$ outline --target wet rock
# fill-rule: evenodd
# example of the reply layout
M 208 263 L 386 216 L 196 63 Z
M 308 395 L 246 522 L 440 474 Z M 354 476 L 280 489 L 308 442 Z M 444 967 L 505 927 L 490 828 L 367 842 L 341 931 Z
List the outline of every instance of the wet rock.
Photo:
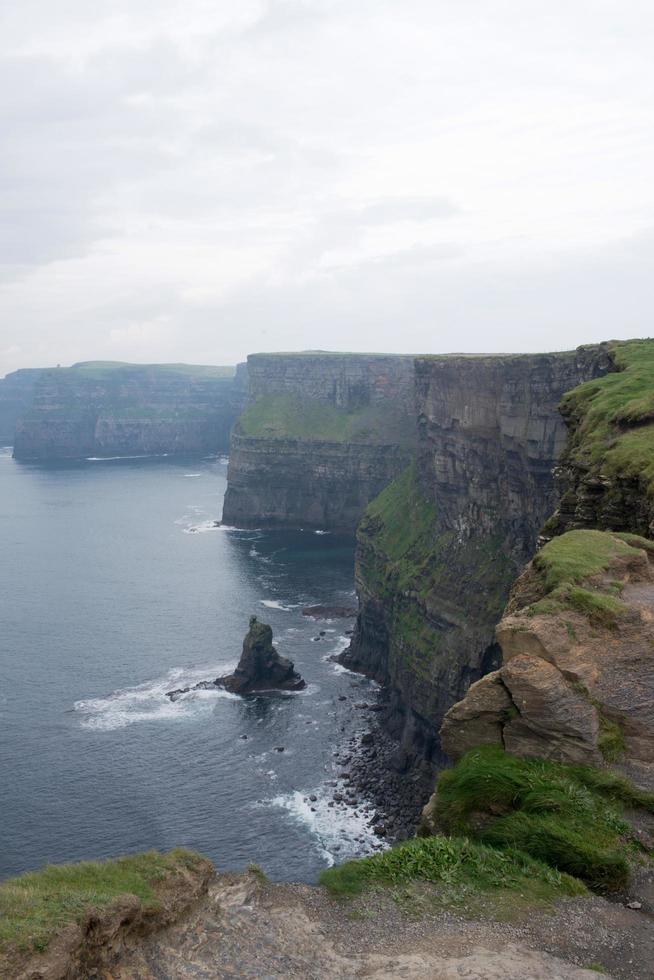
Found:
M 315 619 L 355 618 L 357 614 L 357 608 L 353 606 L 340 606 L 314 605 L 302 609 L 302 615 L 308 617 Z
M 306 683 L 295 670 L 293 662 L 279 655 L 272 642 L 272 630 L 269 625 L 259 622 L 256 616 L 251 616 L 248 632 L 244 639 L 242 653 L 238 665 L 233 674 L 223 676 L 211 681 L 202 681 L 192 687 L 175 690 L 165 693 L 172 701 L 191 690 L 223 688 L 233 693 L 244 695 L 257 692 L 274 690 L 297 691 L 306 688 Z

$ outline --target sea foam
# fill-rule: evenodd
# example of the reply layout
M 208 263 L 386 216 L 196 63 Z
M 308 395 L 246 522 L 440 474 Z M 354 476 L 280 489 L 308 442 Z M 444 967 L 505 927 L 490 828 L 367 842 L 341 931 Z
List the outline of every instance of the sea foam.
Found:
M 189 687 L 200 681 L 232 671 L 237 664 L 233 663 L 197 668 L 176 668 L 169 671 L 165 676 L 134 687 L 116 691 L 105 697 L 77 700 L 74 705 L 74 711 L 79 714 L 81 727 L 98 731 L 110 731 L 141 722 L 166 721 L 188 721 L 203 715 L 210 715 L 217 699 L 238 699 L 237 695 L 218 688 L 207 690 L 190 691 L 172 701 L 166 696 L 166 692 L 176 688 Z

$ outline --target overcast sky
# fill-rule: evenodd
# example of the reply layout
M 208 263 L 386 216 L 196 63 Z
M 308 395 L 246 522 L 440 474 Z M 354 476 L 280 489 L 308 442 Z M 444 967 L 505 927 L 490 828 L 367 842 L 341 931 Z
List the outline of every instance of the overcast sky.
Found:
M 308 348 L 421 352 L 561 349 L 596 340 L 654 334 L 654 4 L 647 0 L 124 0 L 0 0 L 0 375 L 15 368 L 92 359 L 233 363 L 252 351 Z

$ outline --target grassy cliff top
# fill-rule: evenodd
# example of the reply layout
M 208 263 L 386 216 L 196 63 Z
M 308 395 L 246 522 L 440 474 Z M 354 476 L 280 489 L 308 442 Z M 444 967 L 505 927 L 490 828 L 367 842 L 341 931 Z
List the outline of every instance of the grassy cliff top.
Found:
M 573 427 L 568 454 L 571 460 L 602 475 L 641 479 L 648 496 L 654 497 L 654 339 L 644 339 L 613 343 L 610 347 L 617 371 L 599 379 L 587 382 L 574 389 L 565 396 L 562 403 L 562 411 Z
M 67 375 L 71 377 L 85 377 L 99 380 L 112 378 L 118 373 L 129 373 L 141 371 L 169 373 L 201 378 L 230 378 L 235 376 L 236 366 L 197 365 L 178 363 L 159 363 L 143 364 L 114 361 L 87 361 L 78 363 L 66 368 L 49 369 L 48 373 Z
M 238 423 L 241 434 L 250 438 L 291 439 L 344 443 L 400 444 L 408 448 L 415 442 L 414 421 L 401 414 L 394 404 L 373 404 L 357 410 L 351 411 L 312 399 L 304 399 L 291 394 L 280 393 L 263 396 L 246 408 Z
M 248 360 L 253 359 L 274 359 L 281 358 L 304 359 L 324 358 L 343 359 L 382 359 L 413 360 L 418 355 L 377 352 L 356 352 L 320 350 L 307 350 L 301 351 L 257 352 L 248 355 Z
M 567 532 L 549 541 L 533 559 L 531 572 L 521 578 L 510 599 L 509 609 L 528 616 L 539 614 L 556 615 L 567 609 L 576 611 L 587 618 L 592 625 L 612 629 L 617 625 L 617 618 L 627 610 L 620 597 L 624 585 L 623 576 L 627 568 L 639 559 L 635 552 L 654 553 L 654 542 L 633 534 L 580 529 Z
M 157 888 L 161 883 L 207 863 L 206 859 L 191 851 L 177 849 L 165 854 L 153 851 L 101 862 L 83 862 L 75 864 L 49 866 L 0 883 L 0 952 L 11 946 L 21 949 L 44 950 L 52 938 L 64 925 L 81 920 L 91 909 L 104 909 L 120 896 L 127 894 L 137 896 L 145 910 L 159 908 Z

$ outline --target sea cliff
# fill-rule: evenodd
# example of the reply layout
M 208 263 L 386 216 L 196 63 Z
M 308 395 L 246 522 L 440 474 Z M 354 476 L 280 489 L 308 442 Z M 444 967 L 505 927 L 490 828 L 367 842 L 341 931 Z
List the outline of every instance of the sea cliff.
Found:
M 34 389 L 42 373 L 42 369 L 23 369 L 8 374 L 0 380 L 0 445 L 4 446 L 13 444 L 18 419 L 28 411 L 33 401 Z
M 59 368 L 42 371 L 35 383 L 31 403 L 17 421 L 13 453 L 17 459 L 77 458 L 94 455 L 101 456 L 179 454 L 227 452 L 231 428 L 245 401 L 245 368 L 180 365 L 137 365 L 108 362 L 83 362 L 68 368 Z
M 395 764 L 400 770 L 420 761 L 441 761 L 438 732 L 444 713 L 464 694 L 470 684 L 497 664 L 500 654 L 493 634 L 516 576 L 535 551 L 540 528 L 557 503 L 552 470 L 566 443 L 566 425 L 557 408 L 565 392 L 610 370 L 613 364 L 605 345 L 561 354 L 512 356 L 420 358 L 416 360 L 416 402 L 418 442 L 416 463 L 371 503 L 358 529 L 356 567 L 359 612 L 353 641 L 340 660 L 349 667 L 372 675 L 388 687 L 390 701 L 385 724 L 400 741 Z
M 408 465 L 415 440 L 414 380 L 413 357 L 306 352 L 295 354 L 258 354 L 248 356 L 249 401 L 233 432 L 223 522 L 238 526 L 302 526 L 353 532 L 367 504 Z

